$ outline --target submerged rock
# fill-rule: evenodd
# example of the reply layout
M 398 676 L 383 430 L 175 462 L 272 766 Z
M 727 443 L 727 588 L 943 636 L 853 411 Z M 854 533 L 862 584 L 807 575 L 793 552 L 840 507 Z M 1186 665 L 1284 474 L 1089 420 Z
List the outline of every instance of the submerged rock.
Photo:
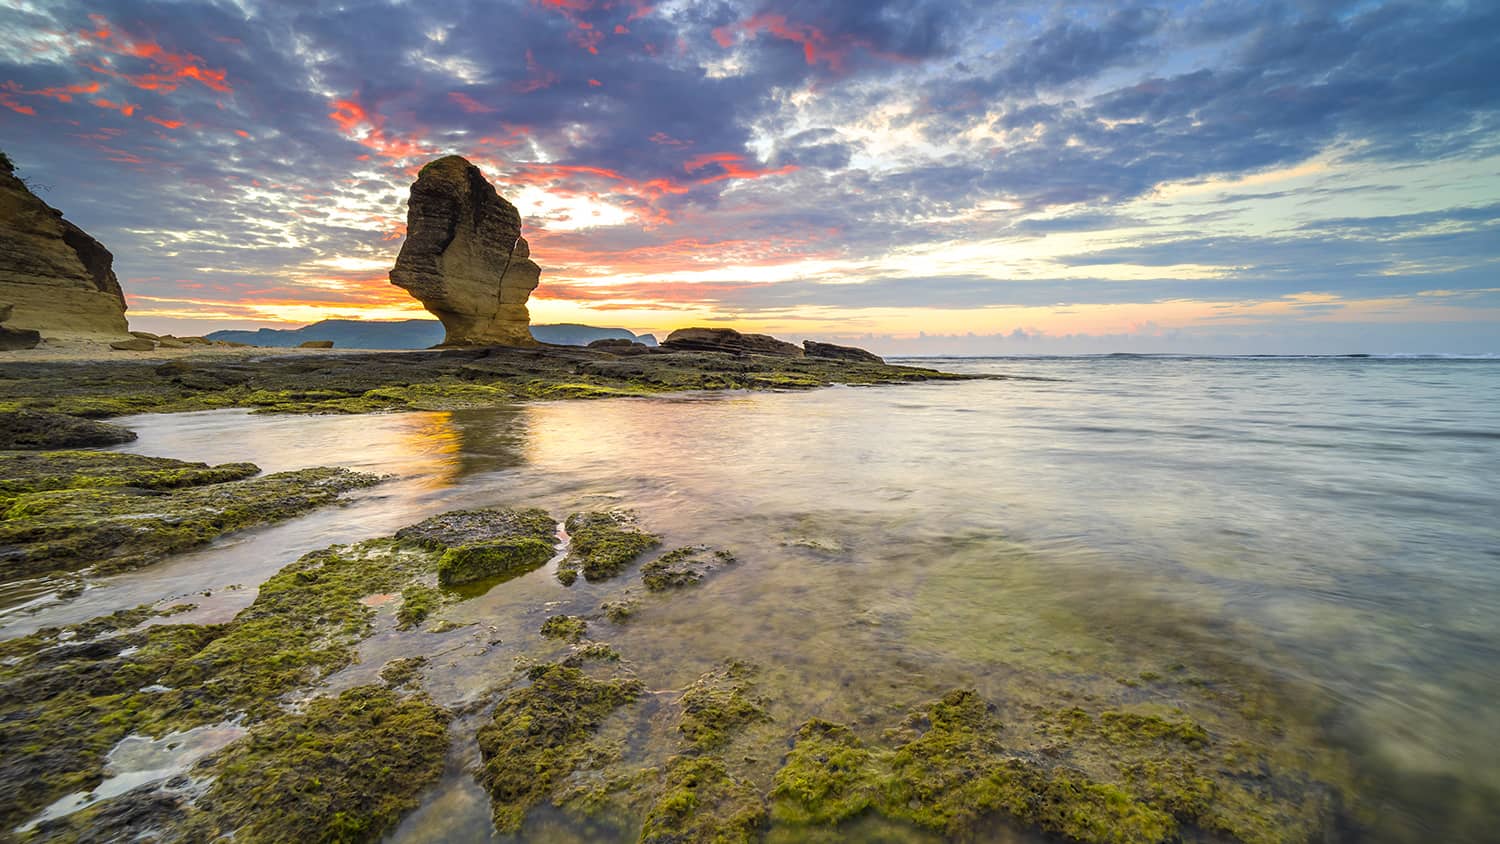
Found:
M 804 350 L 794 344 L 766 335 L 742 333 L 733 329 L 693 327 L 674 330 L 660 346 L 670 351 L 703 351 L 799 358 L 805 356 Z
M 711 573 L 725 566 L 736 562 L 734 556 L 727 551 L 714 550 L 702 545 L 678 548 L 668 552 L 642 566 L 641 573 L 644 584 L 650 591 L 660 591 L 694 585 Z
M 659 543 L 659 537 L 636 529 L 633 513 L 623 511 L 579 513 L 571 515 L 564 526 L 572 539 L 568 555 L 559 565 L 556 577 L 565 585 L 572 585 L 580 571 L 590 583 L 617 576 L 636 558 Z
M 448 156 L 424 165 L 412 187 L 409 202 L 407 236 L 390 275 L 391 283 L 408 291 L 443 323 L 446 333 L 442 346 L 537 345 L 530 333 L 526 303 L 540 276 L 540 268 L 530 260 L 529 246 L 521 234 L 522 223 L 517 208 L 500 196 L 477 168 L 460 156 Z
M 838 345 L 808 340 L 804 340 L 803 347 L 807 356 L 817 358 L 823 358 L 867 363 L 884 364 L 884 359 L 866 350 L 856 347 Z
M 645 689 L 637 679 L 625 677 L 595 680 L 579 669 L 557 664 L 539 664 L 528 670 L 530 685 L 509 693 L 496 707 L 491 721 L 479 730 L 477 737 L 483 763 L 478 779 L 490 794 L 495 827 L 504 834 L 517 832 L 528 808 L 552 795 L 553 790 L 584 761 L 590 741 L 606 718 L 617 709 L 635 701 Z
M 28 410 L 0 413 L 0 449 L 56 449 L 115 445 L 137 440 L 137 433 L 120 426 L 63 414 Z
M 556 522 L 544 511 L 535 508 L 522 510 L 502 509 L 458 511 L 437 516 L 398 531 L 397 538 L 414 542 L 428 549 L 442 551 L 437 571 L 441 585 L 454 586 L 529 571 L 546 563 L 552 556 L 556 543 Z
M 440 777 L 448 744 L 446 736 L 450 715 L 422 694 L 403 696 L 382 686 L 366 686 L 309 701 L 300 712 L 286 714 L 265 722 L 233 746 L 209 769 L 214 783 L 198 801 L 184 840 L 216 840 L 227 836 L 246 841 L 375 841 L 418 802 L 423 791 Z
M 0 153 L 0 304 L 13 306 L 4 328 L 13 345 L 30 336 L 16 333 L 31 330 L 47 336 L 125 337 L 127 329 L 124 296 L 112 268 L 113 256 L 102 245 L 32 193 L 25 183 L 15 176 L 11 161 Z

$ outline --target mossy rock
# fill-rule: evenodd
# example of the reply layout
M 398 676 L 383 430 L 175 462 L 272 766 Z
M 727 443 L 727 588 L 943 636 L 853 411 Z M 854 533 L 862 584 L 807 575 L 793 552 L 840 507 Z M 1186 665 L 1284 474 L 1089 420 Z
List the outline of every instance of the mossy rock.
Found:
M 716 749 L 727 743 L 733 734 L 747 724 L 769 720 L 764 701 L 754 694 L 754 686 L 751 679 L 757 671 L 753 665 L 739 661 L 730 661 L 721 667 L 702 676 L 684 691 L 681 700 L 682 713 L 678 731 L 699 751 Z
M 530 685 L 507 694 L 497 705 L 490 721 L 479 730 L 477 738 L 483 762 L 478 779 L 490 794 L 495 827 L 503 833 L 515 833 L 531 806 L 549 797 L 556 786 L 580 764 L 597 729 L 612 712 L 635 701 L 644 689 L 638 680 L 624 676 L 598 681 L 577 668 L 548 663 L 532 666 L 527 673 Z
M 544 565 L 553 555 L 556 543 L 556 522 L 545 511 L 537 509 L 499 509 L 456 511 L 442 514 L 398 531 L 397 538 L 415 543 L 421 547 L 442 552 L 437 569 L 439 583 L 444 586 L 455 586 L 523 573 Z
M 311 552 L 262 583 L 255 601 L 226 625 L 157 625 L 138 630 L 128 629 L 161 614 L 141 607 L 63 629 L 51 628 L 0 644 L 0 762 L 0 825 L 10 828 L 65 794 L 94 787 L 102 780 L 106 755 L 116 742 L 132 732 L 159 735 L 212 723 L 240 714 L 248 725 L 281 717 L 283 697 L 354 661 L 356 644 L 370 634 L 376 611 L 361 601 L 370 594 L 401 591 L 434 576 L 435 555 L 389 538 Z
M 103 573 L 148 565 L 166 555 L 195 548 L 231 531 L 282 520 L 333 502 L 348 491 L 379 482 L 376 477 L 339 468 L 317 468 L 248 478 L 259 470 L 251 464 L 228 464 L 216 467 L 167 461 L 166 467 L 157 459 L 118 454 L 102 461 L 100 452 L 56 452 L 39 454 L 0 456 L 0 471 L 23 470 L 8 476 L 9 495 L 0 494 L 0 546 L 6 549 L 0 561 L 0 581 L 92 565 Z M 52 461 L 58 466 L 51 472 L 36 465 Z
M 714 571 L 736 562 L 735 557 L 727 551 L 711 549 L 701 544 L 674 549 L 643 565 L 641 569 L 642 580 L 649 591 L 662 591 L 696 585 Z
M 634 515 L 627 511 L 597 511 L 573 514 L 567 520 L 565 526 L 571 541 L 568 555 L 558 567 L 558 579 L 566 585 L 572 584 L 580 572 L 591 583 L 619 575 L 633 560 L 660 543 L 660 537 L 636 529 Z
M 439 560 L 437 570 L 439 582 L 444 586 L 457 586 L 527 572 L 544 565 L 552 556 L 555 544 L 534 538 L 526 537 L 487 544 L 451 548 L 444 552 Z
M 206 771 L 215 779 L 186 825 L 185 840 L 207 840 L 232 834 L 236 841 L 375 841 L 419 802 L 420 794 L 440 777 L 447 748 L 448 713 L 422 695 L 404 697 L 383 686 L 365 686 L 311 700 L 300 712 L 283 715 L 260 724 L 247 737 L 234 744 Z
M 65 414 L 28 410 L 19 410 L 0 413 L 0 449 L 65 449 L 117 445 L 137 440 L 135 432 L 120 426 Z
M 763 797 L 753 784 L 730 775 L 722 759 L 700 756 L 677 756 L 670 760 L 665 769 L 660 793 L 647 812 L 640 837 L 642 844 L 676 844 L 680 842 L 711 842 L 715 844 L 739 844 L 758 840 L 767 815 Z
M 576 643 L 583 639 L 587 631 L 587 621 L 579 617 L 568 615 L 556 615 L 546 618 L 540 629 L 541 635 L 548 638 L 557 638 Z

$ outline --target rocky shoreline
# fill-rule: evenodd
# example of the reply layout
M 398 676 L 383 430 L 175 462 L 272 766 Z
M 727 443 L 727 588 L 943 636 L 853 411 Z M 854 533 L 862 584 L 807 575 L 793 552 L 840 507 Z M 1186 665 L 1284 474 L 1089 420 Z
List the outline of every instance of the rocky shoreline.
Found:
M 314 352 L 253 356 L 182 356 L 169 360 L 99 360 L 68 362 L 11 363 L 0 367 L 0 413 L 36 409 L 95 419 L 142 413 L 245 407 L 261 412 L 338 413 L 457 409 L 523 400 L 625 397 L 697 390 L 797 390 L 836 385 L 865 385 L 968 380 L 975 378 L 925 368 L 827 357 L 796 357 L 666 349 L 648 354 L 616 354 L 605 349 L 551 346 L 524 348 L 496 346 L 408 352 Z

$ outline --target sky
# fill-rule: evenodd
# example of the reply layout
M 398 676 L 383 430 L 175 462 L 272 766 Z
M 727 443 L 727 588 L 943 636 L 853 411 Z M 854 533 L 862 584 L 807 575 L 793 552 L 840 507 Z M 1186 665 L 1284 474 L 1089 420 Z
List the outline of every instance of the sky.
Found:
M 386 277 L 404 236 L 406 192 L 423 162 L 455 152 L 472 160 L 519 209 L 543 278 L 530 303 L 534 323 L 576 322 L 658 333 L 697 324 L 863 345 L 887 354 L 1000 354 L 1125 352 L 1500 354 L 1500 2 L 1470 2 L 978 2 L 974 0 L 458 0 L 406 2 L 255 0 L 0 0 L 0 145 L 39 194 L 112 250 L 134 328 L 190 334 L 232 327 L 292 327 L 325 318 L 400 319 L 426 314 Z

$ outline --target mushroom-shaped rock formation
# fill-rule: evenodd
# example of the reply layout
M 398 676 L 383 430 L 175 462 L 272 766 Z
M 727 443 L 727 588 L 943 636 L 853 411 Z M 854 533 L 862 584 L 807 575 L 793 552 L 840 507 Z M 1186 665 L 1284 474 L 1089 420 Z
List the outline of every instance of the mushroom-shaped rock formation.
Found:
M 0 306 L 5 306 L 4 329 L 0 334 L 7 348 L 30 348 L 42 337 L 75 336 L 117 339 L 128 337 L 124 297 L 112 268 L 112 255 L 106 248 L 32 193 L 25 183 L 15 176 L 10 160 L 0 152 Z
M 516 208 L 497 193 L 478 168 L 460 156 L 448 156 L 428 163 L 419 173 L 409 198 L 407 236 L 390 275 L 391 283 L 408 291 L 442 322 L 447 332 L 442 346 L 537 345 L 529 330 L 528 297 L 539 281 L 540 267 L 530 260 L 528 243 L 521 235 L 521 218 Z

